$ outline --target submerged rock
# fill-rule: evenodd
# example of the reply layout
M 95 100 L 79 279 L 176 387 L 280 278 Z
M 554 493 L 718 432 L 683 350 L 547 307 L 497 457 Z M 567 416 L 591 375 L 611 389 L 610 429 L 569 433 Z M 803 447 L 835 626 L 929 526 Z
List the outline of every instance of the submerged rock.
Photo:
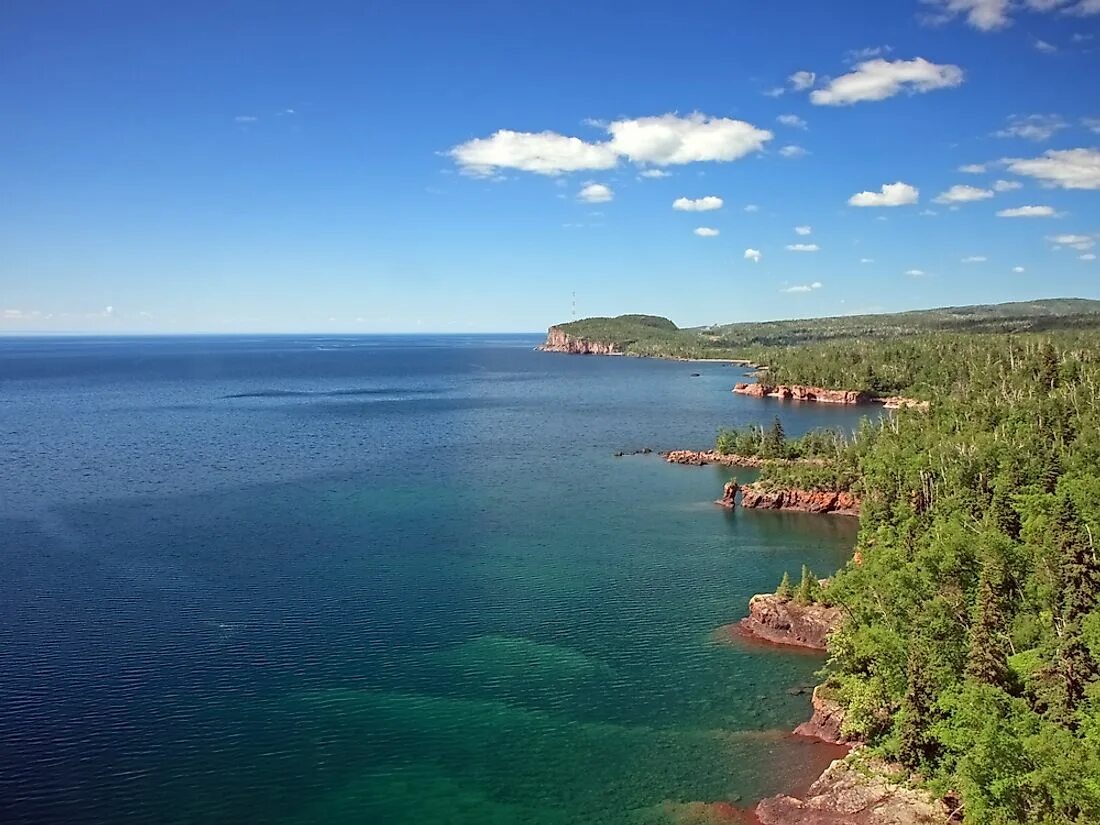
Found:
M 801 604 L 791 599 L 782 598 L 774 594 L 758 594 L 751 598 L 749 604 L 749 616 L 742 620 L 739 626 L 743 633 L 771 643 L 797 646 L 825 651 L 827 636 L 839 626 L 842 616 L 841 609 L 820 604 Z

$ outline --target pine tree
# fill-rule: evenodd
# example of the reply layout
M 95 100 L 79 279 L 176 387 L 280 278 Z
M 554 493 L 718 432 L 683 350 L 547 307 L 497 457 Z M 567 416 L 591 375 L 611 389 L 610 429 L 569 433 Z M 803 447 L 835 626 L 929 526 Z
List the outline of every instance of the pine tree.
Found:
M 966 666 L 967 676 L 981 683 L 1002 687 L 1008 684 L 1007 648 L 1005 631 L 1006 627 L 1004 604 L 1004 576 L 999 564 L 988 562 L 982 569 L 979 575 L 976 615 L 970 629 L 969 640 L 969 650 Z
M 779 598 L 786 600 L 792 599 L 793 589 L 790 581 L 789 574 L 785 571 L 776 593 Z
M 898 756 L 901 762 L 912 770 L 924 769 L 937 758 L 939 750 L 938 743 L 930 731 L 936 719 L 936 691 L 930 673 L 930 659 L 922 641 L 917 640 L 910 649 L 906 665 L 907 688 L 900 709 Z
M 1051 535 L 1058 553 L 1060 588 L 1057 598 L 1055 629 L 1058 640 L 1056 664 L 1060 713 L 1067 725 L 1074 726 L 1073 715 L 1085 696 L 1086 687 L 1100 676 L 1100 666 L 1090 654 L 1083 638 L 1083 620 L 1097 605 L 1100 594 L 1100 574 L 1090 541 L 1081 528 L 1081 518 L 1069 495 L 1061 494 L 1056 502 L 1051 525 Z
M 1019 515 L 1004 484 L 996 484 L 988 513 L 989 520 L 996 529 L 1015 540 L 1020 540 L 1021 524 Z
M 773 421 L 773 423 L 766 436 L 765 445 L 766 454 L 770 457 L 783 457 L 785 454 L 785 434 L 781 423 L 777 415 Z
M 1043 344 L 1039 352 L 1039 379 L 1044 389 L 1053 389 L 1057 386 L 1059 370 L 1059 360 L 1052 344 L 1048 341 Z
M 813 602 L 818 594 L 819 589 L 819 585 L 816 578 L 806 565 L 802 565 L 802 574 L 799 587 L 795 596 L 795 600 L 801 604 L 809 604 Z

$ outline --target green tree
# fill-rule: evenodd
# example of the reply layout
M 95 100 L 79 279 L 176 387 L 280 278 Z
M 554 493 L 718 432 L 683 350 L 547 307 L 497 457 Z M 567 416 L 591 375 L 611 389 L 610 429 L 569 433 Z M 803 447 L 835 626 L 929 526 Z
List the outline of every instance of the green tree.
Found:
M 936 707 L 937 693 L 931 677 L 931 657 L 923 640 L 918 640 L 911 645 L 906 665 L 906 688 L 899 712 L 898 743 L 898 757 L 903 764 L 914 770 L 925 770 L 932 765 L 939 752 L 939 744 L 931 729 L 938 718 Z
M 1081 528 L 1080 516 L 1072 499 L 1065 493 L 1057 497 L 1049 531 L 1058 551 L 1060 588 L 1057 595 L 1058 609 L 1055 621 L 1055 630 L 1058 641 L 1056 672 L 1059 683 L 1059 710 L 1067 726 L 1074 726 L 1073 716 L 1085 696 L 1086 688 L 1098 677 L 1098 663 L 1090 653 L 1084 638 L 1085 620 L 1096 607 L 1100 588 L 1100 575 L 1094 550 L 1088 537 Z
M 818 580 L 809 568 L 803 564 L 800 583 L 797 591 L 795 595 L 795 600 L 801 604 L 812 604 L 817 598 L 820 591 L 820 586 Z
M 779 418 L 776 416 L 765 437 L 764 444 L 764 453 L 769 457 L 784 457 L 786 452 L 785 447 L 785 433 Z
M 1004 574 L 996 562 L 987 562 L 983 567 L 979 576 L 976 611 L 969 633 L 969 650 L 966 665 L 966 675 L 979 683 L 1001 687 L 1008 684 L 1008 652 L 1004 603 Z
M 793 597 L 793 589 L 790 580 L 789 574 L 785 571 L 781 581 L 776 591 L 776 595 L 781 599 L 788 600 Z

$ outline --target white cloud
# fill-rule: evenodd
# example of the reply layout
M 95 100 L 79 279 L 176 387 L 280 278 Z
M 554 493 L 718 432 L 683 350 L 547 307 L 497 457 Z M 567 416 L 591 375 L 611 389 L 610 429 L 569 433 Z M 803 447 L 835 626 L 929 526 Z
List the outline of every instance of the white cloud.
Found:
M 848 62 L 857 62 L 880 56 L 883 54 L 890 54 L 894 49 L 888 45 L 876 47 L 870 47 L 859 49 L 849 50 L 845 56 Z
M 701 237 L 714 237 L 720 235 L 720 230 L 709 227 L 699 227 L 694 230 L 694 234 Z
M 929 18 L 929 22 L 936 23 L 945 22 L 961 14 L 965 14 L 969 25 L 983 31 L 990 31 L 1008 26 L 1011 22 L 1009 15 L 1010 7 L 1010 0 L 923 0 L 924 4 L 937 7 L 937 12 Z
M 1061 234 L 1053 236 L 1047 236 L 1046 240 L 1055 245 L 1055 249 L 1061 246 L 1067 246 L 1080 251 L 1084 251 L 1093 248 L 1096 242 L 1092 236 L 1076 234 Z
M 786 126 L 805 130 L 807 127 L 807 122 L 800 117 L 794 114 L 783 114 L 776 118 L 779 123 Z
M 722 207 L 724 203 L 722 197 L 712 196 L 706 196 L 698 199 L 689 199 L 685 197 L 677 198 L 672 205 L 673 209 L 681 211 L 709 211 L 718 209 Z
M 787 251 L 796 252 L 818 252 L 821 248 L 816 244 L 808 244 L 798 243 L 796 244 L 790 244 L 786 246 Z
M 1093 132 L 1100 134 L 1100 118 L 1083 118 L 1081 122 L 1087 128 Z
M 619 163 L 617 153 L 606 143 L 589 143 L 575 137 L 570 137 L 549 131 L 535 133 L 499 130 L 487 138 L 477 138 L 458 145 L 447 152 L 465 173 L 477 177 L 488 177 L 496 174 L 499 169 L 506 168 L 546 175 L 557 175 L 572 171 L 611 169 Z
M 1045 186 L 1054 188 L 1100 190 L 1100 150 L 1096 149 L 1077 148 L 1066 150 L 1047 150 L 1042 157 L 1031 159 L 1007 159 L 1008 170 L 1016 174 L 1033 177 L 1041 181 Z
M 972 202 L 992 198 L 995 193 L 991 190 L 983 189 L 967 185 L 954 185 L 934 199 L 934 203 L 947 204 Z
M 579 200 L 589 203 L 602 203 L 611 201 L 614 196 L 612 189 L 606 185 L 598 183 L 587 183 L 580 191 L 577 196 Z
M 1022 266 L 1015 266 L 1012 270 L 1013 272 L 1018 274 L 1023 273 L 1027 270 Z
M 744 253 L 744 259 L 753 261 L 755 263 L 760 261 L 762 257 L 762 253 L 758 250 L 751 248 L 747 248 Z
M 921 58 L 910 60 L 887 61 L 881 58 L 860 63 L 853 72 L 832 79 L 828 85 L 811 93 L 810 100 L 817 105 L 849 105 L 863 101 L 881 101 L 905 91 L 911 94 L 958 86 L 963 82 L 964 73 L 960 67 L 950 64 L 938 65 Z
M 1001 210 L 996 213 L 999 217 L 1017 218 L 1015 217 L 1051 217 L 1056 214 L 1054 209 L 1049 206 L 1040 206 L 1028 205 L 1020 207 Z
M 1052 114 L 1035 114 L 1025 116 L 1015 115 L 1008 118 L 1008 126 L 993 133 L 996 137 L 1009 138 L 1015 137 L 1035 141 L 1043 141 L 1048 139 L 1060 130 L 1068 128 L 1069 124 L 1060 116 Z
M 258 118 L 254 116 L 248 115 L 239 115 L 234 117 L 234 122 L 241 124 L 247 124 L 257 122 Z
M 958 167 L 958 171 L 962 173 L 973 174 L 983 174 L 988 170 L 985 164 L 969 164 Z
M 1058 47 L 1046 41 L 1037 38 L 1033 43 L 1033 47 L 1040 52 L 1050 54 L 1058 52 Z
M 985 256 L 968 256 L 961 259 L 961 263 L 980 263 L 985 262 L 989 259 Z
M 779 154 L 783 157 L 788 158 L 796 158 L 804 156 L 809 153 L 803 147 L 791 144 L 793 145 L 786 145 L 779 150 Z
M 763 92 L 764 96 L 775 97 L 780 97 L 786 93 L 786 89 L 781 86 L 768 89 Z
M 822 288 L 823 284 L 818 281 L 813 282 L 813 283 L 805 285 L 795 285 L 780 289 L 781 292 L 794 294 L 801 293 L 807 293 Z
M 1079 259 L 1083 261 L 1091 261 L 1096 260 L 1097 256 L 1092 253 L 1087 253 L 1079 256 Z
M 619 120 L 605 125 L 611 139 L 601 143 L 594 143 L 548 131 L 536 133 L 499 130 L 489 137 L 473 139 L 452 148 L 446 154 L 454 159 L 464 173 L 480 177 L 492 177 L 501 169 L 513 169 L 547 175 L 557 175 L 573 171 L 611 169 L 624 157 L 635 163 L 661 166 L 706 161 L 731 161 L 760 150 L 774 135 L 747 122 L 725 118 L 712 118 L 697 112 L 684 117 L 671 113 L 658 116 Z
M 918 269 L 909 269 L 904 274 L 911 277 L 924 277 L 927 273 L 922 270 Z
M 755 204 L 748 204 L 744 207 L 744 211 L 748 213 L 754 213 L 759 211 L 759 206 Z
M 966 15 L 967 21 L 972 27 L 985 31 L 991 31 L 1008 27 L 1012 22 L 1012 14 L 1019 9 L 1026 7 L 1029 11 L 1041 13 L 1056 12 L 1065 15 L 1081 17 L 1100 14 L 1100 0 L 1024 0 L 1020 2 L 1016 0 L 922 0 L 927 5 L 935 7 L 936 11 L 925 18 L 927 22 L 934 24 L 946 22 L 961 14 Z
M 1082 17 L 1096 15 L 1100 14 L 1100 0 L 1082 0 L 1069 7 L 1064 9 L 1063 13 L 1074 16 Z
M 641 177 L 651 179 L 656 179 L 669 177 L 672 174 L 661 169 L 646 169 L 639 173 Z
M 921 216 L 936 216 L 939 214 L 934 210 L 925 208 L 918 213 Z
M 1000 180 L 996 180 L 992 186 L 993 190 L 1001 193 L 1016 190 L 1022 188 L 1022 184 L 1018 181 Z
M 795 91 L 803 91 L 812 87 L 816 80 L 816 73 L 808 71 L 799 71 L 789 76 L 788 81 L 791 87 Z
M 869 264 L 874 263 L 874 259 L 868 258 L 861 258 L 860 261 L 861 264 Z
M 794 229 L 795 233 L 802 236 L 809 235 L 812 233 L 812 227 L 808 225 L 795 226 Z
M 770 131 L 760 129 L 747 122 L 725 118 L 713 118 L 697 112 L 683 117 L 672 114 L 611 122 L 607 128 L 612 137 L 609 145 L 612 151 L 636 163 L 647 163 L 659 166 L 707 161 L 725 162 L 735 160 L 762 149 L 764 144 L 774 136 Z
M 860 207 L 895 207 L 917 203 L 919 198 L 919 190 L 915 187 L 899 181 L 891 184 L 884 184 L 878 192 L 865 191 L 855 194 L 848 201 L 849 205 Z

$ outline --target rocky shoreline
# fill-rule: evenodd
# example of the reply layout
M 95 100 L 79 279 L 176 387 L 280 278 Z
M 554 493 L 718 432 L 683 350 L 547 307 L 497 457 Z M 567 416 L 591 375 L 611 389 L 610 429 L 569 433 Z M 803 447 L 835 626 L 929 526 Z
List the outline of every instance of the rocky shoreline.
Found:
M 722 497 L 716 503 L 731 510 L 739 505 L 746 509 L 780 510 L 811 513 L 859 516 L 861 503 L 859 497 L 848 491 L 805 490 L 796 488 L 786 488 L 771 490 L 764 489 L 755 484 L 739 485 L 734 479 L 724 485 Z
M 773 398 L 783 400 L 848 405 L 858 405 L 874 403 L 882 404 L 884 409 L 896 409 L 909 408 L 927 411 L 930 407 L 929 402 L 900 396 L 878 397 L 856 390 L 835 390 L 807 385 L 769 385 L 758 382 L 752 383 L 741 382 L 735 385 L 732 392 L 757 398 Z
M 823 685 L 813 690 L 811 718 L 797 727 L 793 734 L 851 748 L 846 757 L 833 761 L 802 795 L 781 794 L 763 799 L 753 809 L 741 812 L 743 820 L 761 825 L 948 825 L 949 813 L 944 803 L 926 792 L 906 786 L 907 774 L 897 766 L 866 756 L 858 742 L 854 742 L 843 732 L 844 710 Z M 793 600 L 770 594 L 758 594 L 750 599 L 748 616 L 737 626 L 742 635 L 775 644 L 825 651 L 828 637 L 842 622 L 841 609 L 818 604 L 803 605 Z
M 759 398 L 775 398 L 783 400 L 806 401 L 847 405 L 863 404 L 872 401 L 872 396 L 859 391 L 843 390 L 830 390 L 825 388 L 802 385 L 768 385 L 758 382 L 753 383 L 737 383 L 731 392 Z
M 623 355 L 623 351 L 613 342 L 599 342 L 571 336 L 556 327 L 552 327 L 548 330 L 546 342 L 538 347 L 538 351 L 574 354 Z
M 803 647 L 825 652 L 827 638 L 840 624 L 842 614 L 841 609 L 814 603 L 801 604 L 794 600 L 771 594 L 758 594 L 751 598 L 749 604 L 749 615 L 740 622 L 739 627 L 743 635 L 776 644 Z

